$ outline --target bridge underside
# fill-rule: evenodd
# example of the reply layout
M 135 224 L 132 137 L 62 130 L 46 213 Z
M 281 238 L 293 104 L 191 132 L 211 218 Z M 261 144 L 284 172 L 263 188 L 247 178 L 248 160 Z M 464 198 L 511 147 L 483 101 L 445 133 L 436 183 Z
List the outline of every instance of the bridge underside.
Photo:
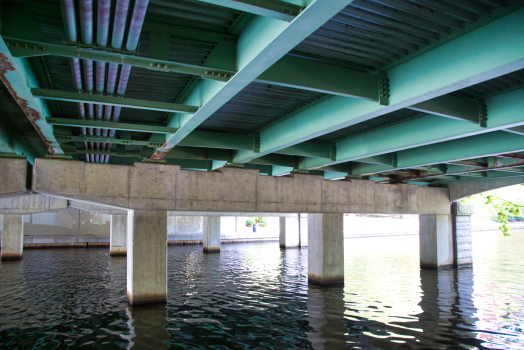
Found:
M 524 176 L 524 47 L 520 33 L 524 32 L 524 0 L 495 1 L 481 0 L 472 2 L 396 0 L 285 0 L 237 1 L 184 0 L 175 2 L 135 0 L 127 7 L 110 0 L 42 1 L 25 0 L 21 2 L 5 1 L 1 4 L 0 73 L 0 157 L 26 157 L 33 165 L 36 158 L 50 157 L 113 165 L 131 165 L 137 162 L 157 162 L 189 170 L 212 171 L 228 166 L 258 170 L 261 175 L 280 176 L 295 173 L 320 176 L 325 180 L 362 179 L 384 184 L 406 184 L 443 187 L 462 182 Z

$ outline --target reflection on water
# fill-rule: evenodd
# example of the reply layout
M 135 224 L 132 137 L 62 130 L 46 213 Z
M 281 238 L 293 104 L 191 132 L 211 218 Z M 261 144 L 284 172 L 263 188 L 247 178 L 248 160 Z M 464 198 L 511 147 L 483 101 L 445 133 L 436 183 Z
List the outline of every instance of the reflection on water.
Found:
M 22 261 L 0 263 L 0 347 L 8 349 L 49 349 L 87 346 L 99 348 L 158 349 L 281 349 L 291 348 L 338 349 L 348 347 L 366 349 L 515 349 L 523 347 L 524 293 L 524 275 L 521 271 L 524 232 L 516 232 L 508 239 L 497 233 L 477 233 L 474 237 L 474 267 L 436 271 L 419 269 L 417 236 L 345 240 L 345 285 L 325 288 L 307 285 L 307 249 L 280 250 L 277 243 L 224 245 L 221 254 L 203 254 L 200 246 L 170 247 L 168 259 L 168 304 L 129 306 L 126 301 L 126 258 L 110 258 L 106 249 L 27 250 Z

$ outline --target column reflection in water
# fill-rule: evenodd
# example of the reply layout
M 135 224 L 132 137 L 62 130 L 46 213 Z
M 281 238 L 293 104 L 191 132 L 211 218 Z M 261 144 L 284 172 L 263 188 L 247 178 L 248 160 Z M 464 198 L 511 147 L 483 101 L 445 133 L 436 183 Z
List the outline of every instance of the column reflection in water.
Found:
M 344 300 L 344 290 L 342 285 L 326 286 L 319 287 L 310 284 L 308 290 L 307 309 L 309 325 L 314 329 L 306 334 L 308 339 L 315 350 L 322 350 L 341 349 L 346 348 L 346 336 L 347 330 L 343 321 L 345 309 Z
M 169 349 L 168 342 L 172 341 L 165 327 L 168 323 L 166 318 L 167 314 L 166 304 L 160 303 L 159 304 L 131 305 L 127 306 L 126 312 L 129 318 L 128 323 L 130 331 L 128 349 Z
M 471 338 L 470 330 L 476 321 L 476 310 L 473 303 L 473 274 L 471 268 L 453 269 L 443 270 L 430 270 L 420 269 L 422 296 L 419 305 L 423 311 L 419 316 L 419 326 L 423 333 L 420 337 L 422 347 L 436 348 L 445 347 L 464 347 L 477 346 L 482 348 L 481 343 L 478 339 Z

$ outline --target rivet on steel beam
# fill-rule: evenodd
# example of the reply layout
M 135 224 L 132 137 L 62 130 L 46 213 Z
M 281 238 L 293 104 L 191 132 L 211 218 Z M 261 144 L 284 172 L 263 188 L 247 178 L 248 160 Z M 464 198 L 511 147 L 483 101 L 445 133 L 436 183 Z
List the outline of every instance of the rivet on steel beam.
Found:
M 164 65 L 164 68 L 167 69 L 168 67 L 168 65 Z
M 47 48 L 46 47 L 42 47 L 41 50 L 45 52 L 46 50 L 47 52 Z
M 10 46 L 11 45 L 10 42 L 6 41 L 6 46 Z
M 208 73 L 208 71 L 205 71 L 204 74 L 207 75 Z
M 150 63 L 150 66 L 153 67 L 154 65 L 154 63 Z
M 229 76 L 226 74 L 224 74 L 224 77 L 227 78 Z
M 17 41 L 14 46 L 17 48 L 19 47 L 19 43 Z
M 30 47 L 26 44 L 24 44 L 24 48 L 27 49 Z
M 160 68 L 161 66 L 160 62 L 158 65 L 157 63 L 157 68 Z
M 211 75 L 214 76 L 215 74 L 215 72 L 212 72 Z
M 221 75 L 221 73 L 218 73 L 218 77 L 222 76 Z

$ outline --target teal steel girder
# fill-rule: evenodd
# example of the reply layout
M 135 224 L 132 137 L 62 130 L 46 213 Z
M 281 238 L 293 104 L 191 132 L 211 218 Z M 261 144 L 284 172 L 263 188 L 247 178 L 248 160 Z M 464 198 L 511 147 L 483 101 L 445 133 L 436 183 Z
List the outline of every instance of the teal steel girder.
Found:
M 308 6 L 290 23 L 266 17 L 255 17 L 243 31 L 238 38 L 236 63 L 238 72 L 226 83 L 216 81 L 202 80 L 183 102 L 185 104 L 202 106 L 198 112 L 190 116 L 177 113 L 171 115 L 169 125 L 180 129 L 167 143 L 157 151 L 151 159 L 162 159 L 168 150 L 172 148 L 245 87 L 297 45 L 349 4 L 352 0 L 307 0 Z
M 78 127 L 88 127 L 103 128 L 119 130 L 140 132 L 151 133 L 172 134 L 176 132 L 176 128 L 160 126 L 147 125 L 139 124 L 119 123 L 102 121 L 88 120 L 77 119 L 61 118 L 45 118 L 46 122 L 50 125 L 56 125 Z
M 72 102 L 81 102 L 106 105 L 149 110 L 169 112 L 190 113 L 188 114 L 194 113 L 199 110 L 197 106 L 182 105 L 169 103 L 141 100 L 118 97 L 76 92 L 62 91 L 47 89 L 31 88 L 31 92 L 35 98 L 56 100 Z
M 260 75 L 256 80 L 258 82 L 306 90 L 341 96 L 359 98 L 379 102 L 379 88 L 378 75 L 376 75 L 315 61 L 292 56 L 286 55 Z
M 524 46 L 518 33 L 524 32 L 524 9 L 521 8 L 476 30 L 432 50 L 403 64 L 393 68 L 387 72 L 390 86 L 389 106 L 384 106 L 372 101 L 360 99 L 351 99 L 337 96 L 332 97 L 261 132 L 261 151 L 257 154 L 247 151 L 239 151 L 235 156 L 235 163 L 244 163 L 273 152 L 388 113 L 417 104 L 484 81 L 524 68 Z M 491 109 L 488 105 L 488 126 L 491 118 Z
M 222 81 L 228 81 L 235 71 L 186 64 L 160 59 L 136 56 L 129 53 L 107 51 L 108 49 L 104 47 L 88 46 L 90 45 L 78 46 L 58 45 L 41 42 L 25 40 L 8 37 L 3 37 L 13 57 L 27 57 L 48 55 L 75 58 L 87 59 L 97 61 L 129 65 L 141 68 L 169 73 L 170 72 L 200 76 L 204 79 L 208 79 Z
M 428 113 L 470 122 L 478 124 L 480 123 L 480 113 L 479 102 L 451 95 L 443 95 L 414 105 L 409 107 L 409 109 Z
M 4 37 L 13 57 L 27 57 L 49 55 L 73 58 L 78 58 L 129 65 L 135 67 L 164 72 L 173 72 L 198 76 L 204 79 L 226 82 L 237 72 L 233 69 L 221 69 L 224 55 L 221 51 L 221 60 L 214 60 L 212 54 L 203 66 L 185 64 L 168 60 L 169 53 L 162 55 L 152 50 L 152 42 L 155 37 L 150 35 L 150 48 L 149 57 L 136 56 L 127 52 L 110 52 L 107 48 L 90 45 L 59 45 L 36 41 L 26 40 L 9 37 Z M 379 101 L 379 89 L 378 76 L 363 72 L 287 55 L 283 57 L 259 76 L 255 81 L 275 85 L 283 86 L 335 95 Z M 209 63 L 215 63 L 211 66 L 205 66 Z M 229 45 L 224 44 L 229 49 Z
M 301 11 L 302 7 L 289 2 L 278 0 L 200 0 L 200 1 L 241 11 L 288 22 L 292 21 Z
M 30 147 L 25 146 L 23 142 L 14 142 L 18 145 L 14 147 L 15 151 L 24 153 L 28 158 L 30 162 L 33 162 L 35 156 L 42 156 L 47 153 L 59 155 L 63 153 L 53 134 L 52 128 L 45 120 L 44 116 L 49 114 L 49 110 L 46 103 L 38 99 L 35 99 L 31 93 L 28 84 L 32 86 L 38 86 L 37 79 L 32 68 L 26 60 L 14 58 L 11 54 L 3 39 L 0 36 L 0 63 L 3 71 L 0 78 L 7 89 L 40 136 L 47 147 L 47 150 L 34 150 Z M 8 144 L 13 142 L 12 138 Z
M 351 166 L 351 175 L 366 175 L 424 166 L 435 164 L 446 163 L 460 160 L 493 156 L 499 154 L 519 152 L 524 151 L 524 136 L 499 131 L 494 131 L 494 132 L 477 135 L 405 150 L 397 152 L 397 166 L 375 165 L 360 163 L 353 163 Z
M 524 118 L 522 112 L 524 108 L 524 88 L 489 98 L 484 101 L 488 107 L 488 118 L 485 129 L 478 125 L 440 116 L 430 115 L 346 139 L 337 143 L 337 161 L 331 161 L 310 157 L 302 159 L 299 169 L 314 169 L 329 165 L 358 160 L 364 158 L 451 140 L 515 127 L 519 125 L 524 125 Z

